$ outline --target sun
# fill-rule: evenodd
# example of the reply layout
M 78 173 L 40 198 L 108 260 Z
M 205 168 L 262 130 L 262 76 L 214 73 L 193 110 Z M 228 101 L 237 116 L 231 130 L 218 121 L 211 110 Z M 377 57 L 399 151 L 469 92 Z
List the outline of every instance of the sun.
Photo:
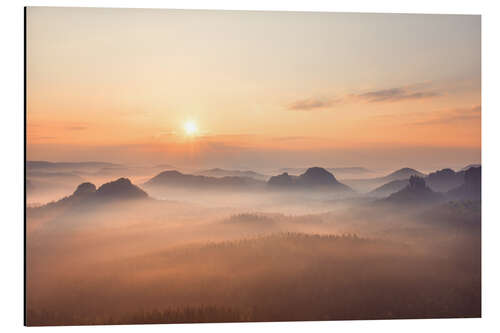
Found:
M 197 133 L 198 129 L 196 125 L 193 121 L 187 121 L 184 125 L 184 129 L 186 134 L 190 136 L 194 135 Z

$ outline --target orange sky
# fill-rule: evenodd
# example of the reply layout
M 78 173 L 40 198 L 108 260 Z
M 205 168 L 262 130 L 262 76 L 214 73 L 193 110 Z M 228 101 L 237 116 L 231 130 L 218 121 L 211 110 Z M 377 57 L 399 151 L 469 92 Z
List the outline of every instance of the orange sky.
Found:
M 481 25 L 480 16 L 248 12 L 30 7 L 27 12 L 27 159 L 67 161 L 96 160 L 130 163 L 167 163 L 182 166 L 264 167 L 306 166 L 312 163 L 328 166 L 398 166 L 416 162 L 422 169 L 480 162 L 481 132 Z M 199 130 L 188 137 L 183 127 L 191 120 Z

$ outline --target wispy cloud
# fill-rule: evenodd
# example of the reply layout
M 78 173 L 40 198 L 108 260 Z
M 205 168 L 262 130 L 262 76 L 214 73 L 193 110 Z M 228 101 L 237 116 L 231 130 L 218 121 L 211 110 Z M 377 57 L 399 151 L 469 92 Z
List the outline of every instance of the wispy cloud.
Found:
M 409 125 L 418 126 L 424 126 L 438 124 L 450 124 L 462 121 L 475 120 L 479 120 L 481 116 L 481 105 L 477 105 L 469 108 L 458 108 L 438 111 L 428 114 L 428 119 L 411 123 Z
M 436 97 L 443 95 L 443 92 L 436 89 L 432 89 L 432 82 L 428 82 L 424 83 L 421 83 L 387 89 L 372 90 L 366 92 L 345 94 L 343 96 L 321 98 L 316 97 L 297 100 L 285 106 L 287 110 L 302 111 L 322 110 L 330 108 L 335 105 L 342 103 L 343 104 L 364 102 L 369 103 L 385 103 L 397 102 L 407 100 L 418 100 Z
M 441 93 L 437 91 L 416 91 L 412 89 L 404 87 L 395 88 L 378 90 L 371 91 L 364 93 L 353 95 L 357 98 L 365 101 L 370 103 L 379 102 L 394 102 L 404 100 L 413 100 L 422 99 L 436 97 L 441 95 Z
M 328 108 L 339 102 L 339 100 L 332 99 L 310 98 L 306 99 L 298 100 L 288 105 L 287 109 L 291 110 L 304 111 L 316 110 Z

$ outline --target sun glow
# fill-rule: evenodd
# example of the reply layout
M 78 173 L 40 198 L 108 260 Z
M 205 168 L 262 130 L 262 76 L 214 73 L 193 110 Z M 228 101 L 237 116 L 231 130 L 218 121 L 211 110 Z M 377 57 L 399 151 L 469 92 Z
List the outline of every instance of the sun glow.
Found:
M 184 129 L 186 134 L 190 136 L 192 136 L 196 134 L 198 130 L 198 129 L 196 125 L 193 121 L 187 121 L 184 125 Z

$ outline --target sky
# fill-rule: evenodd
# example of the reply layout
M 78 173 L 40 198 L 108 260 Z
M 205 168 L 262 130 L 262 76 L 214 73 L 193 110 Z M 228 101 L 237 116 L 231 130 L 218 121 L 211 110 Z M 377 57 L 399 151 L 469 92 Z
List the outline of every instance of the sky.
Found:
M 364 166 L 370 168 L 416 167 L 425 170 L 479 163 L 481 159 L 481 17 L 473 15 L 373 14 L 129 9 L 29 7 L 27 13 L 27 152 L 28 160 L 71 161 L 105 161 L 140 165 L 166 163 L 181 167 L 219 167 L 255 169 L 318 166 L 331 167 Z

